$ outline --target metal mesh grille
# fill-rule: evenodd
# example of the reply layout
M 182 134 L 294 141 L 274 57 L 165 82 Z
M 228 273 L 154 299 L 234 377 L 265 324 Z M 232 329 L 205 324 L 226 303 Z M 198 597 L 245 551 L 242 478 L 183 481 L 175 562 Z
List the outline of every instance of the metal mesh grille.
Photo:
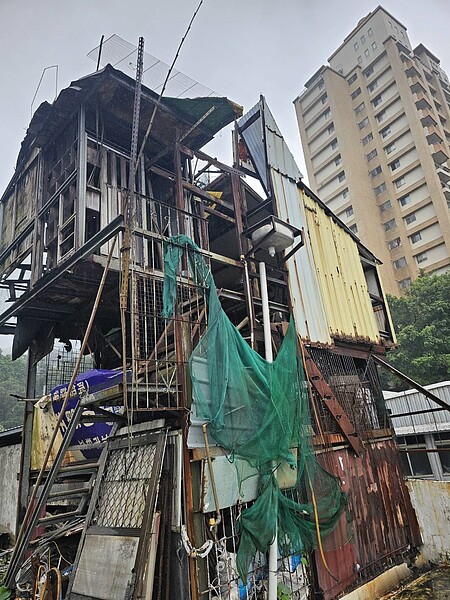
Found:
M 153 467 L 156 449 L 156 444 L 152 444 L 114 450 L 109 453 L 108 460 L 94 514 L 92 524 L 103 527 L 126 528 L 141 528 L 147 490 Z
M 309 350 L 311 355 L 334 394 L 339 403 L 345 410 L 356 430 L 360 434 L 387 427 L 388 423 L 387 415 L 375 365 L 372 359 L 366 360 L 336 353 L 323 349 L 311 347 Z M 316 392 L 314 394 L 321 419 L 323 431 L 329 433 L 340 433 L 340 429 L 322 400 Z
M 236 556 L 239 540 L 239 536 L 236 530 L 236 524 L 240 517 L 241 512 L 252 504 L 246 503 L 221 510 L 222 523 L 218 531 L 218 539 L 207 557 L 205 570 L 199 572 L 200 586 L 200 598 L 206 600 L 229 600 L 233 598 L 239 598 L 243 600 L 258 600 L 266 597 L 267 587 L 268 566 L 266 556 L 258 552 L 251 566 L 246 587 L 239 579 L 236 568 Z M 278 575 L 278 582 L 288 587 L 290 591 L 290 598 L 297 600 L 307 600 L 310 585 L 308 575 L 299 555 L 282 556 L 279 562 Z M 204 524 L 205 536 L 209 537 L 208 516 L 206 514 Z
M 80 352 L 81 344 L 80 340 L 71 340 L 70 344 L 61 342 L 55 342 L 53 350 L 44 358 L 38 364 L 37 369 L 36 392 L 38 396 L 47 393 L 56 386 L 69 382 L 73 373 L 74 368 Z M 82 373 L 92 368 L 93 363 L 90 354 L 82 358 L 79 373 Z
M 188 213 L 146 197 L 141 197 L 137 228 L 134 234 L 134 269 L 132 274 L 133 372 L 133 410 L 154 410 L 177 409 L 183 406 L 183 386 L 185 367 L 184 357 L 189 356 L 192 349 L 203 334 L 206 326 L 206 310 L 204 298 L 198 288 L 191 284 L 193 273 L 185 272 L 179 280 L 177 310 L 175 318 L 167 321 L 161 317 L 163 306 L 163 274 L 164 240 L 183 231 L 203 249 L 208 249 L 207 220 L 193 214 L 195 207 Z M 138 233 L 146 230 L 145 235 Z
M 119 69 L 134 79 L 136 74 L 137 47 L 114 33 L 103 44 L 101 54 L 101 66 L 111 63 L 115 68 Z M 197 82 L 174 68 L 167 84 L 165 96 L 171 97 L 194 98 L 204 96 L 215 96 L 219 95 L 209 88 Z M 144 51 L 144 62 L 143 83 L 159 94 L 170 66 L 148 53 Z M 97 61 L 99 46 L 87 53 L 89 58 Z

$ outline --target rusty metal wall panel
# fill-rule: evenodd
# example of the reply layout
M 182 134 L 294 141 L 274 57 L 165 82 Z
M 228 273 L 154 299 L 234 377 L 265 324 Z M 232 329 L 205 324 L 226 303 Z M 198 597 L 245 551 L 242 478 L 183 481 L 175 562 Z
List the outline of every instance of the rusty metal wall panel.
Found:
M 357 245 L 349 234 L 341 227 L 312 199 L 302 193 L 302 200 L 305 205 L 309 236 L 311 240 L 316 270 L 326 312 L 330 335 L 368 339 L 373 342 L 381 343 L 379 332 L 360 258 Z
M 325 556 L 331 572 L 338 579 L 338 583 L 329 576 L 317 552 L 316 559 L 319 583 L 325 593 L 324 600 L 331 600 L 358 580 L 365 580 L 369 579 L 393 564 L 408 552 L 411 547 L 416 547 L 420 541 L 418 525 L 403 478 L 397 450 L 393 439 L 374 441 L 366 443 L 366 450 L 362 457 L 355 457 L 349 449 L 337 449 L 328 455 L 324 463 L 325 467 L 341 479 L 343 487 L 349 498 L 349 513 L 351 520 L 352 535 L 349 539 L 342 522 L 335 532 L 327 539 L 325 550 Z

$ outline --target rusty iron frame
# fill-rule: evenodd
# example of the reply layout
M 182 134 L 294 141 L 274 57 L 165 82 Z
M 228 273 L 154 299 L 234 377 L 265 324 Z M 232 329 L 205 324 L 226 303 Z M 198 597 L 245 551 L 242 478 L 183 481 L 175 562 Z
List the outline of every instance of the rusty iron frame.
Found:
M 318 393 L 342 432 L 348 442 L 357 456 L 359 456 L 364 452 L 364 448 L 362 440 L 358 435 L 350 419 L 345 411 L 336 398 L 333 392 L 328 384 L 325 380 L 320 370 L 308 352 L 306 347 L 304 347 L 305 363 L 305 370 L 309 381 Z

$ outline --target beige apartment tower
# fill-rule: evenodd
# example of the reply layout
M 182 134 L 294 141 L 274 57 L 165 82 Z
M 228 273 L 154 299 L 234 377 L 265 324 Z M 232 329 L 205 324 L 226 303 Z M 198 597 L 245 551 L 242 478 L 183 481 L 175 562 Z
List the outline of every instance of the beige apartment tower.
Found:
M 440 274 L 450 269 L 450 94 L 449 80 L 437 57 L 421 44 L 412 50 L 405 26 L 380 6 L 360 22 L 328 60 L 329 65 L 321 67 L 305 84 L 305 90 L 294 100 L 310 186 L 329 207 L 383 262 L 381 272 L 385 291 L 398 295 L 408 287 L 422 269 L 426 272 Z

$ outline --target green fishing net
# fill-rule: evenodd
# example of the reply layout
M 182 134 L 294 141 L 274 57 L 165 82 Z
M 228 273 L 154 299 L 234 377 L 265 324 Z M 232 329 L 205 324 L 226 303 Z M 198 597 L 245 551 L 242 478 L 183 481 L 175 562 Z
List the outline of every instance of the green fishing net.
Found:
M 245 460 L 260 473 L 259 496 L 251 507 L 243 510 L 237 525 L 240 538 L 237 556 L 237 569 L 242 581 L 246 582 L 251 562 L 257 551 L 265 554 L 278 529 L 279 552 L 284 556 L 311 551 L 317 544 L 317 520 L 319 524 L 321 537 L 328 535 L 336 525 L 346 505 L 347 500 L 338 480 L 319 465 L 313 450 L 308 395 L 295 325 L 292 319 L 275 360 L 270 364 L 249 346 L 224 312 L 217 295 L 212 276 L 197 246 L 187 236 L 176 236 L 167 244 L 165 253 L 164 318 L 171 318 L 176 300 L 176 274 L 182 253 L 186 249 L 193 281 L 207 297 L 208 311 L 208 329 L 190 356 L 190 369 L 193 396 L 197 415 L 209 423 L 208 429 L 215 441 L 234 457 Z M 297 484 L 292 490 L 280 490 L 276 474 L 277 467 L 286 463 L 297 472 Z

